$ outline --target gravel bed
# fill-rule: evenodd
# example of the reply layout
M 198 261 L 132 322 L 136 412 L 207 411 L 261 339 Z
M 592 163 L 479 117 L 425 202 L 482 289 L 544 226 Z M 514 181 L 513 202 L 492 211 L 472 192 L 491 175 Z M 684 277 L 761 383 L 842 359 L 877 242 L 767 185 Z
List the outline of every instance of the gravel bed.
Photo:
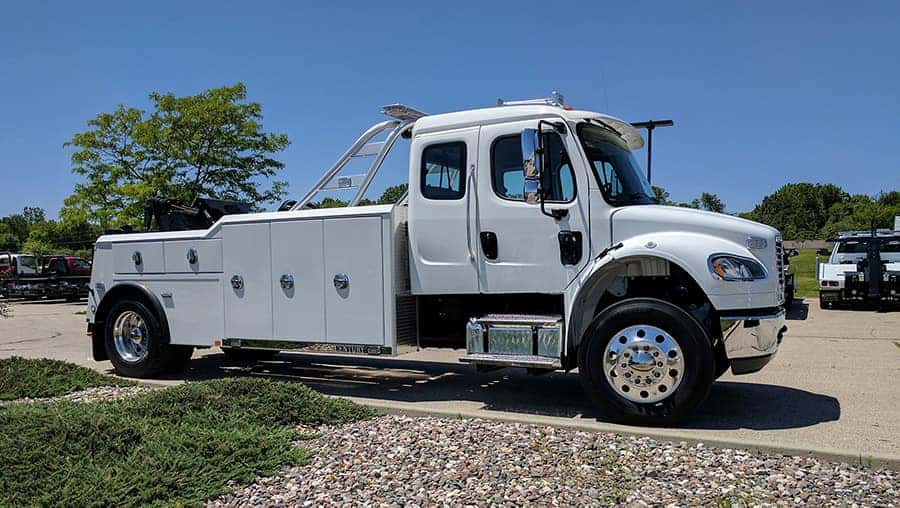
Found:
M 4 403 L 46 403 L 59 401 L 86 402 L 90 402 L 104 400 L 117 400 L 135 395 L 154 388 L 146 386 L 135 386 L 121 387 L 112 386 L 108 387 L 94 387 L 74 392 L 58 397 L 34 398 L 25 398 L 8 401 Z
M 386 416 L 342 426 L 323 426 L 301 444 L 315 453 L 309 465 L 287 469 L 277 476 L 265 478 L 208 503 L 210 507 L 369 505 L 375 506 L 540 505 L 571 505 L 683 506 L 691 505 L 750 506 L 836 505 L 859 506 L 898 506 L 900 476 L 895 471 L 867 469 L 805 457 L 794 457 L 662 442 L 647 438 L 472 419 L 415 418 L 398 416 Z

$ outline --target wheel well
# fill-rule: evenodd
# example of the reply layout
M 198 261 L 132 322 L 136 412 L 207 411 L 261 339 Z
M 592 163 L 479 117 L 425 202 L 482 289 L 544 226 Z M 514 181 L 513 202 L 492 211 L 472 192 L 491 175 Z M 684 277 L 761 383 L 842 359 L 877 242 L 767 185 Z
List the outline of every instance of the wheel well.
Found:
M 104 342 L 105 322 L 110 311 L 117 302 L 127 299 L 138 301 L 147 306 L 156 316 L 160 323 L 163 333 L 163 343 L 168 343 L 170 338 L 166 316 L 158 300 L 145 287 L 132 283 L 122 283 L 114 287 L 104 294 L 97 308 L 92 329 L 92 346 L 94 359 L 99 361 L 108 359 L 106 354 Z
M 577 298 L 569 327 L 567 354 L 563 368 L 574 368 L 577 361 L 577 350 L 583 335 L 594 318 L 611 305 L 627 299 L 642 297 L 654 298 L 674 304 L 692 315 L 705 330 L 714 348 L 722 345 L 722 333 L 718 315 L 704 291 L 688 272 L 677 264 L 661 258 L 635 257 L 616 261 L 596 274 L 585 284 Z

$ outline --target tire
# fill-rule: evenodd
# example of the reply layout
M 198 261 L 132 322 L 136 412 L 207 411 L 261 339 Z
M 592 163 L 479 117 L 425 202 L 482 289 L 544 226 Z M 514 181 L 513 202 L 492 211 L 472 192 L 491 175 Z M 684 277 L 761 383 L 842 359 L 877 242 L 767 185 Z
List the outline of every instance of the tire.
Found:
M 602 311 L 590 325 L 578 350 L 579 372 L 584 389 L 606 417 L 617 422 L 642 425 L 670 425 L 684 420 L 705 400 L 715 379 L 716 365 L 711 342 L 701 325 L 687 312 L 665 301 L 647 298 L 636 298 L 620 302 Z M 622 351 L 614 362 L 610 357 L 608 348 L 616 348 Z M 629 385 L 629 379 L 633 382 L 647 381 L 645 385 Z M 648 402 L 642 402 L 648 392 L 651 394 Z M 634 352 L 632 357 L 624 358 L 630 352 Z M 618 369 L 625 364 L 629 368 Z M 610 381 L 617 382 L 615 388 Z
M 112 306 L 104 321 L 104 341 L 106 352 L 117 374 L 125 377 L 142 378 L 153 378 L 165 373 L 169 373 L 183 366 L 185 351 L 191 348 L 169 345 L 158 316 L 140 300 L 130 299 L 123 299 Z M 117 326 L 122 327 L 117 340 Z M 135 335 L 131 334 L 136 327 L 139 332 Z M 140 344 L 139 348 L 133 344 Z
M 785 295 L 784 308 L 787 310 L 791 308 L 793 304 L 795 296 L 793 291 L 795 290 L 791 289 L 787 291 L 786 290 Z
M 222 347 L 221 350 L 225 355 L 227 360 L 240 363 L 263 361 L 271 360 L 280 352 L 276 350 L 254 349 L 249 349 L 230 347 Z

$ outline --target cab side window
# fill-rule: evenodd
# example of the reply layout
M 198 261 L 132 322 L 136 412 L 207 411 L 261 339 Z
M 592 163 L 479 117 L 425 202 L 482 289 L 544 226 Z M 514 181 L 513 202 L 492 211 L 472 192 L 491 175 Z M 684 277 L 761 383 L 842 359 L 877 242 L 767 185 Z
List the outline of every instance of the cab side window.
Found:
M 521 135 L 512 135 L 498 138 L 494 141 L 491 152 L 492 185 L 496 194 L 505 199 L 523 201 L 524 173 L 521 148 Z M 545 192 L 545 201 L 570 202 L 575 198 L 575 177 L 567 153 L 560 137 L 557 133 L 548 133 L 544 135 L 543 144 L 547 151 L 546 161 L 547 165 L 542 174 L 542 187 Z
M 421 173 L 421 191 L 424 198 L 436 200 L 453 200 L 462 198 L 465 194 L 466 166 L 466 145 L 463 141 L 429 145 L 422 152 Z

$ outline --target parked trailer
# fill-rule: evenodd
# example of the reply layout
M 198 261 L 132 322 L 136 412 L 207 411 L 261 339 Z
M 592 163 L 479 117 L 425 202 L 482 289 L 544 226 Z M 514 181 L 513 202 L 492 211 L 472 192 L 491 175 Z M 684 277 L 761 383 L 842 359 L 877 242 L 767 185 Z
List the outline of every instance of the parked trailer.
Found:
M 730 367 L 736 375 L 760 370 L 775 355 L 784 335 L 781 237 L 768 226 L 726 215 L 659 205 L 632 153 L 644 143 L 634 126 L 611 116 L 564 107 L 558 95 L 549 99 L 503 102 L 496 107 L 428 116 L 408 106 L 394 105 L 381 109 L 389 118 L 366 131 L 308 193 L 285 211 L 224 216 L 207 230 L 108 235 L 97 240 L 88 317 L 95 360 L 110 359 L 119 375 L 150 378 L 183 365 L 195 347 L 220 346 L 233 356 L 309 347 L 345 354 L 398 355 L 426 342 L 467 347 L 460 360 L 484 369 L 521 366 L 535 372 L 578 369 L 587 392 L 611 419 L 644 424 L 670 424 L 690 414 L 707 395 L 714 380 Z M 398 138 L 410 139 L 408 193 L 395 205 L 357 206 L 390 149 Z M 349 182 L 357 188 L 348 208 L 308 209 L 317 192 Z M 363 178 L 341 177 L 347 161 L 365 156 L 373 162 Z

